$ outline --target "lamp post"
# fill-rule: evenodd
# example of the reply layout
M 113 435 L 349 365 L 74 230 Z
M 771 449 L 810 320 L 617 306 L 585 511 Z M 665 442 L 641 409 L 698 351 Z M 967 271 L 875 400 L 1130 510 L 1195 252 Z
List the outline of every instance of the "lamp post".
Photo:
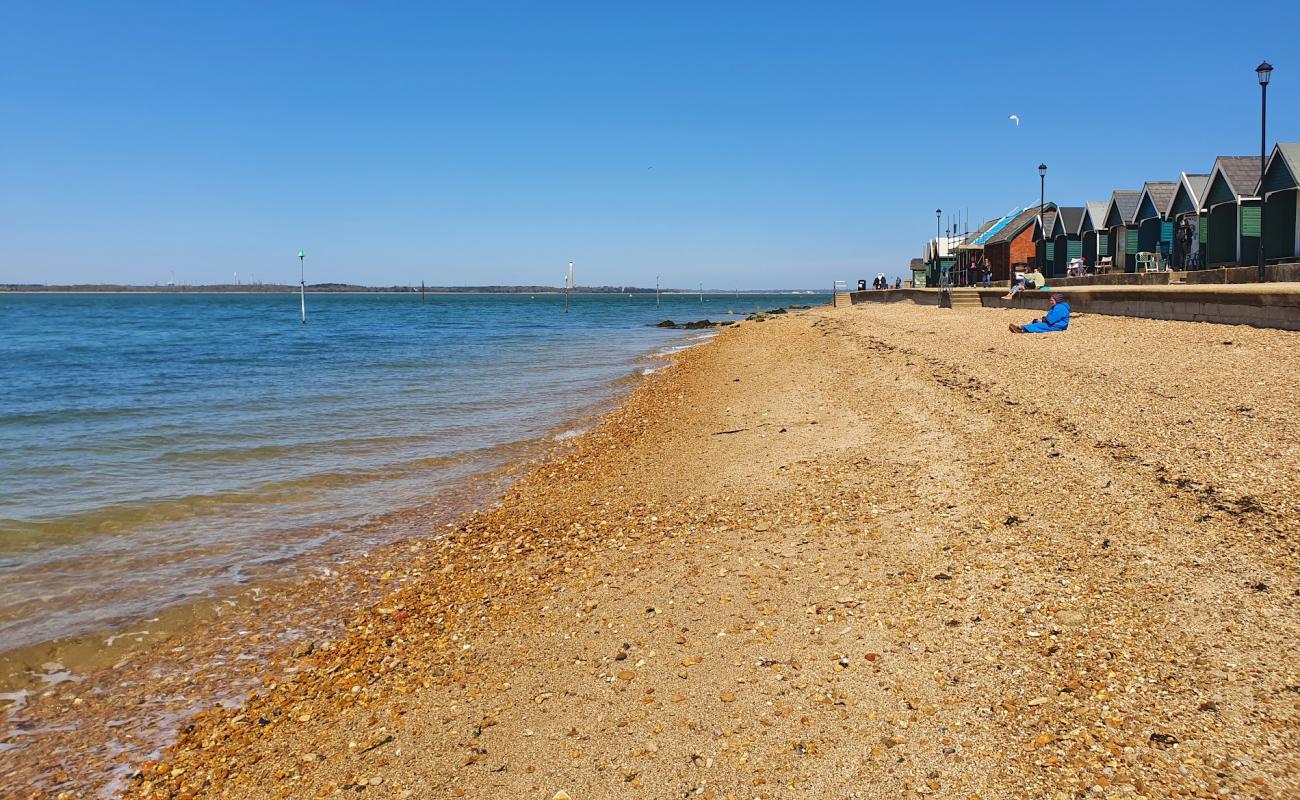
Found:
M 1261 170 L 1259 188 L 1260 217 L 1258 265 L 1258 279 L 1261 284 L 1266 281 L 1264 226 L 1265 206 L 1265 195 L 1263 182 L 1266 165 L 1266 124 L 1267 86 L 1271 77 L 1272 66 L 1265 60 L 1256 69 L 1259 84 L 1261 88 L 1261 129 L 1260 162 Z
M 1047 169 L 1046 163 L 1041 163 L 1037 166 L 1040 177 L 1040 207 L 1039 224 L 1042 238 L 1044 258 L 1046 253 L 1046 240 L 1047 232 L 1045 229 L 1044 208 L 1045 210 L 1045 176 Z

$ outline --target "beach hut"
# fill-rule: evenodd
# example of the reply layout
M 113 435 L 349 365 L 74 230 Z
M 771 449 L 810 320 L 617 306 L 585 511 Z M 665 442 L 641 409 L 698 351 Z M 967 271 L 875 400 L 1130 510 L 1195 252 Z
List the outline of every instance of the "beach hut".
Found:
M 1206 252 L 1205 263 L 1209 266 L 1218 266 L 1255 263 L 1257 253 L 1260 219 L 1259 201 L 1256 194 L 1260 177 L 1260 161 L 1256 156 L 1220 156 L 1215 162 L 1200 204 L 1200 210 L 1206 213 L 1206 224 L 1202 231 Z
M 1202 219 L 1200 212 L 1200 202 L 1209 179 L 1209 174 L 1191 174 L 1183 172 L 1164 214 L 1174 227 L 1174 243 L 1170 265 L 1181 270 L 1201 268 L 1204 264 L 1204 242 L 1201 235 Z
M 909 268 L 911 276 L 909 286 L 916 288 L 923 288 L 925 285 L 926 263 L 925 259 L 921 258 L 914 258 L 910 260 Z
M 1050 266 L 1050 271 L 1044 271 L 1048 277 L 1065 277 L 1070 259 L 1082 258 L 1082 247 L 1078 231 L 1085 209 L 1081 207 L 1059 207 L 1051 237 L 1053 244 L 1053 259 Z
M 1300 143 L 1278 143 L 1267 161 L 1263 182 L 1265 257 L 1271 261 L 1288 261 L 1300 259 L 1300 177 Z
M 1107 207 L 1104 225 L 1108 232 L 1109 248 L 1113 256 L 1113 268 L 1115 272 L 1134 272 L 1136 268 L 1136 254 L 1138 250 L 1138 230 L 1134 220 L 1142 190 L 1115 190 Z
M 1037 204 L 1014 215 L 1004 218 L 975 242 L 983 245 L 983 254 L 995 281 L 1010 281 L 1015 270 L 1031 269 L 1037 262 L 1036 244 L 1038 233 L 1039 208 Z M 1043 210 L 1056 212 L 1056 205 L 1048 202 Z
M 1110 255 L 1109 238 L 1104 223 L 1109 201 L 1087 201 L 1077 230 L 1081 245 L 1082 257 L 1086 266 L 1095 267 L 1101 259 Z
M 1058 212 L 1055 208 L 1043 211 L 1042 218 L 1034 229 L 1034 237 L 1036 249 L 1036 256 L 1035 263 L 1046 276 L 1050 276 L 1054 257 L 1054 243 L 1053 232 L 1057 222 Z
M 1159 252 L 1166 264 L 1171 256 L 1173 236 L 1173 225 L 1164 215 L 1178 185 L 1177 181 L 1150 181 L 1143 185 L 1134 219 L 1138 232 L 1137 252 Z

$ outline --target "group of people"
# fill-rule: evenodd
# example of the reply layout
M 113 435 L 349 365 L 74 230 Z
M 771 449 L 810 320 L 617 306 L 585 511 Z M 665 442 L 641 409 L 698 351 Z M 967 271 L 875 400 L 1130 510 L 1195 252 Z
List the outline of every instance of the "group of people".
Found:
M 889 282 L 883 272 L 878 274 L 873 280 L 872 285 L 873 289 L 877 290 L 881 290 L 890 288 Z M 897 277 L 893 288 L 897 289 L 902 287 L 902 279 Z

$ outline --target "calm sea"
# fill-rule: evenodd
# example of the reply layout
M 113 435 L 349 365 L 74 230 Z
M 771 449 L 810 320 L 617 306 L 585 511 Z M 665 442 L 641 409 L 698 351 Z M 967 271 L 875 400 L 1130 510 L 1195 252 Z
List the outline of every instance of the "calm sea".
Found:
M 658 320 L 728 319 L 728 312 L 827 302 L 828 296 L 664 296 L 658 310 L 653 296 L 573 295 L 567 316 L 559 295 L 416 295 L 308 295 L 309 325 L 299 325 L 297 296 L 213 294 L 0 294 L 0 651 L 121 626 L 158 610 L 273 573 L 322 548 L 366 548 L 395 533 L 365 522 L 386 512 L 428 503 L 528 452 L 529 444 L 564 435 L 607 406 L 632 376 L 661 364 L 663 355 L 701 335 L 652 327 Z

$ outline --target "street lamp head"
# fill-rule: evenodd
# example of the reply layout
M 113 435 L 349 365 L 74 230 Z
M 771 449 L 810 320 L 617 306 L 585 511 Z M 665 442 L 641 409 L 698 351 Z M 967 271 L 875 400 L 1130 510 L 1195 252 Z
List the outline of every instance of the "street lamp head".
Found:
M 1040 176 L 1045 176 L 1046 170 L 1047 172 L 1047 167 L 1044 163 L 1040 163 L 1040 165 L 1038 165 L 1038 169 Z
M 304 258 L 305 254 L 303 250 L 299 250 L 298 256 L 300 259 Z
M 936 216 L 938 216 L 942 214 L 941 209 L 936 209 L 935 214 L 936 212 Z
M 1263 61 L 1256 69 L 1256 71 L 1260 85 L 1267 85 L 1269 82 L 1273 68 L 1267 61 Z

